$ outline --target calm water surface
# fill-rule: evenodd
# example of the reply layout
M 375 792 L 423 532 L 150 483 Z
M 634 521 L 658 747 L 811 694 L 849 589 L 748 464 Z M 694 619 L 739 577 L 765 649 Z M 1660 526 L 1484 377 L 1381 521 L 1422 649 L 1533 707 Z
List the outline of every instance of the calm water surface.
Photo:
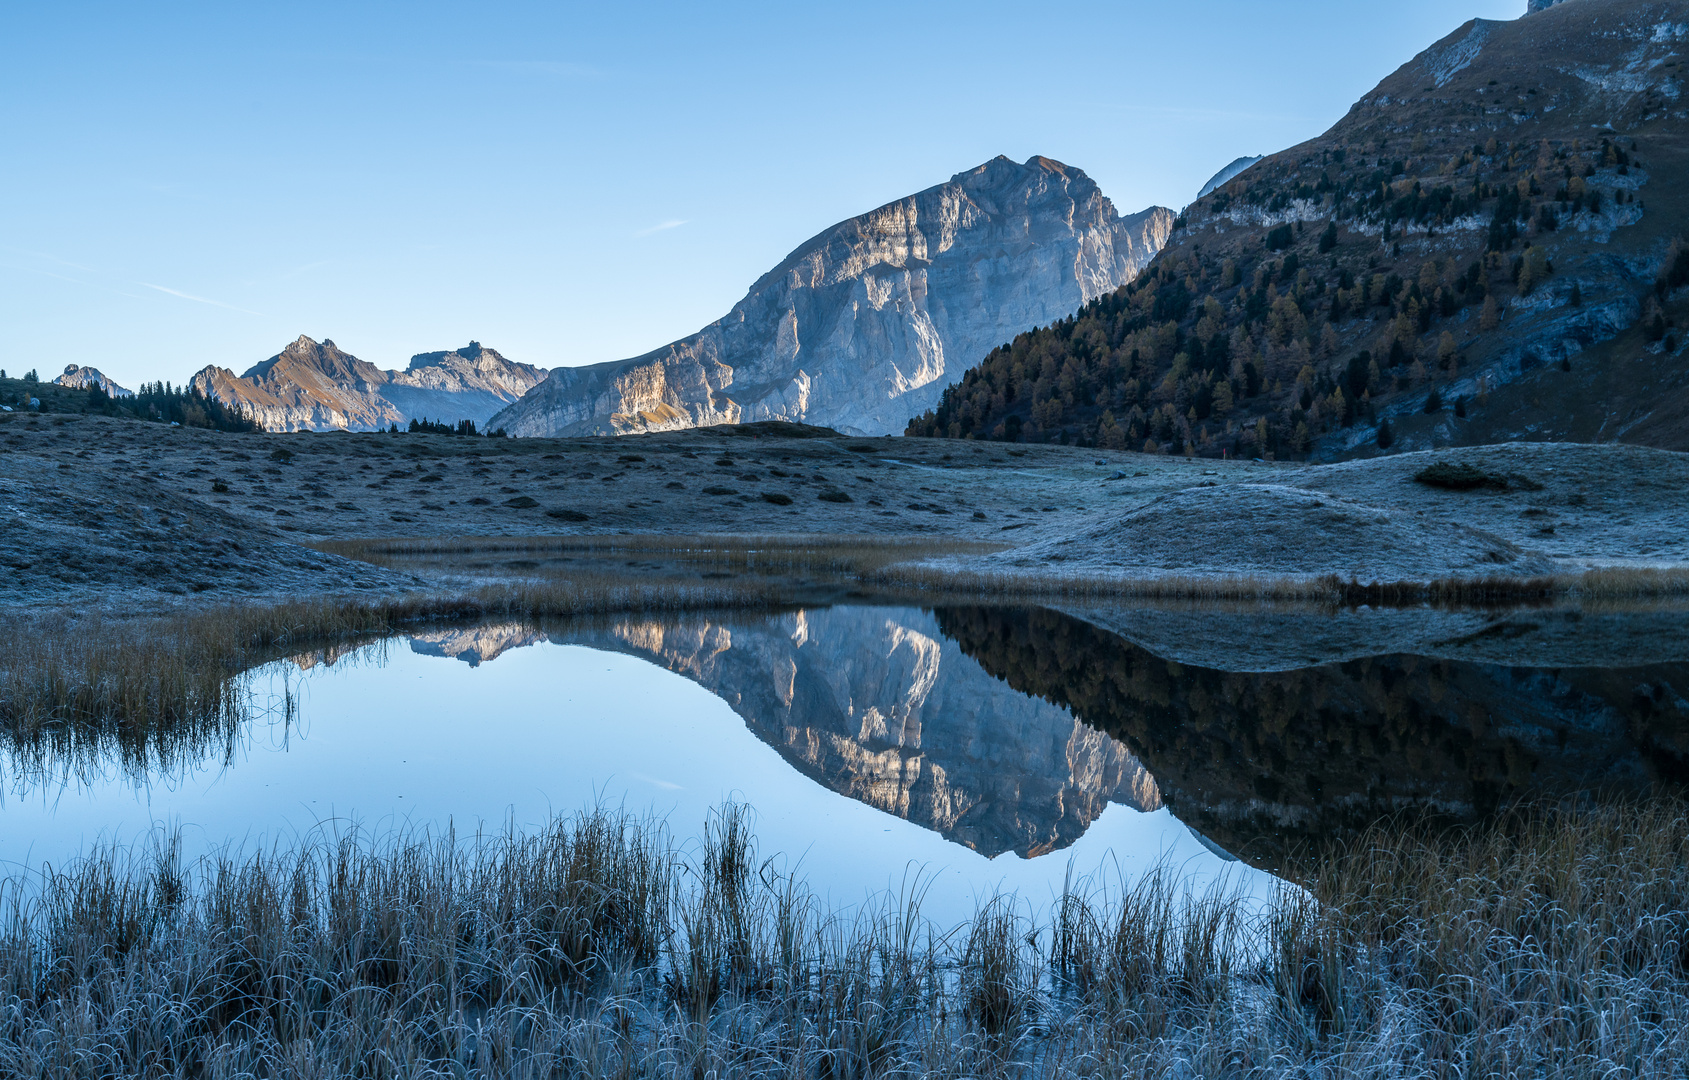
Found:
M 1662 635 L 1683 629 L 1681 615 L 1566 618 L 1566 613 L 1288 615 L 1254 612 L 1093 612 L 965 607 L 931 610 L 863 605 L 818 608 L 772 616 L 694 614 L 529 627 L 481 625 L 277 661 L 251 673 L 248 691 L 260 718 L 166 767 L 139 768 L 114 760 L 41 772 L 6 760 L 0 806 L 0 864 L 60 863 L 98 842 L 132 842 L 159 827 L 180 829 L 189 850 L 270 843 L 320 831 L 524 827 L 598 801 L 664 817 L 678 840 L 697 836 L 711 809 L 732 798 L 755 808 L 761 853 L 800 864 L 814 887 L 840 904 L 926 876 L 929 914 L 958 919 L 998 889 L 1046 901 L 1071 871 L 1128 881 L 1162 864 L 1196 888 L 1218 879 L 1259 895 L 1275 887 L 1266 871 L 1292 845 L 1343 833 L 1388 810 L 1428 810 L 1465 820 L 1520 794 L 1680 782 L 1689 748 L 1689 667 Z

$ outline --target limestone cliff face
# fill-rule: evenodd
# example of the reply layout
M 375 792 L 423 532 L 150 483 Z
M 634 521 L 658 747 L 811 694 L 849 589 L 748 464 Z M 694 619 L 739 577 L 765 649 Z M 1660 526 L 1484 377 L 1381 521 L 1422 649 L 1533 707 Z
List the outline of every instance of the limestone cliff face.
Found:
M 751 730 L 800 770 L 832 790 L 912 821 L 991 856 L 1011 849 L 1026 857 L 1065 847 L 1076 840 L 1111 801 L 1151 811 L 1161 804 L 1154 780 L 1121 744 L 1078 721 L 1068 710 L 1019 693 L 985 671 L 940 632 L 932 614 L 916 610 L 859 607 L 813 610 L 760 621 L 717 622 L 705 617 L 670 620 L 632 619 L 592 631 L 569 630 L 552 638 L 642 657 L 694 680 L 730 704 Z
M 1131 280 L 1159 250 L 1170 233 L 1174 214 L 1159 206 L 1124 219 L 1084 172 L 1040 156 L 1020 165 L 1000 156 L 947 182 L 836 225 L 801 246 L 755 284 L 733 311 L 696 334 L 637 358 L 577 368 L 562 368 L 491 421 L 517 435 L 606 434 L 764 420 L 800 421 L 867 435 L 902 432 L 909 418 L 933 406 L 942 391 L 993 347 L 1038 324 L 1047 323 Z
M 464 349 L 415 355 L 404 372 L 384 370 L 338 349 L 331 339 L 319 343 L 303 335 L 284 350 L 238 377 L 229 369 L 208 366 L 196 374 L 189 385 L 203 394 L 249 412 L 269 431 L 345 429 L 374 430 L 420 418 L 452 423 L 465 419 L 481 424 L 542 380 L 543 372 L 534 366 L 512 362 L 473 341 Z

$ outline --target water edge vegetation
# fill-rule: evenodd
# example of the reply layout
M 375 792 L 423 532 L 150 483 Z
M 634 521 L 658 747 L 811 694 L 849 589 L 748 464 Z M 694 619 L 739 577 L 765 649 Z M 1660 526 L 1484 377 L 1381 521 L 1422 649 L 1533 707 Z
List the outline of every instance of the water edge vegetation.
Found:
M 266 851 L 225 850 L 188 865 L 166 835 L 148 849 L 100 849 L 66 866 L 7 881 L 0 947 L 0 1070 L 17 1077 L 168 1076 L 1022 1076 L 1679 1076 L 1689 1042 L 1689 805 L 1662 797 L 1601 805 L 1590 801 L 1520 806 L 1480 828 L 1451 834 L 1385 822 L 1351 845 L 1310 857 L 1274 902 L 1252 906 L 1221 889 L 1191 895 L 1163 872 L 1133 882 L 1073 881 L 1043 916 L 1012 896 L 988 899 L 965 925 L 936 926 L 922 916 L 918 885 L 844 915 L 826 910 L 781 860 L 759 854 L 746 808 L 723 806 L 693 848 L 675 846 L 662 823 L 599 807 L 527 832 L 313 836 Z

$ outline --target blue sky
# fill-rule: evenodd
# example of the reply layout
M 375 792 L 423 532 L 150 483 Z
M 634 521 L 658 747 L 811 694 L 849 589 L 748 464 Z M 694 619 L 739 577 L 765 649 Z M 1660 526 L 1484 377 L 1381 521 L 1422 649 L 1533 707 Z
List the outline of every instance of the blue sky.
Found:
M 479 340 L 512 358 L 548 367 L 616 359 L 654 348 L 722 316 L 757 277 L 805 239 L 837 221 L 933 184 L 996 155 L 1053 157 L 1086 170 L 1123 212 L 1187 202 L 1207 177 L 1238 155 L 1274 151 L 1320 133 L 1387 73 L 1470 17 L 1516 18 L 1525 0 L 1249 2 L 731 4 L 9 4 L 0 6 L 0 153 L 0 368 L 55 373 L 71 362 L 95 365 L 126 385 L 161 377 L 180 382 L 207 363 L 244 371 L 303 332 L 390 368 L 414 354 Z

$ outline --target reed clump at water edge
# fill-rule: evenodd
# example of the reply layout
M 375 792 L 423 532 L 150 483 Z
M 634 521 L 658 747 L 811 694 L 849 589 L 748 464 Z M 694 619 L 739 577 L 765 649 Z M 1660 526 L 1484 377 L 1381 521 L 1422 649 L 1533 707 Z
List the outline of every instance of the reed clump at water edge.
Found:
M 1321 862 L 1271 902 L 1250 904 L 1222 891 L 1190 895 L 1161 873 L 1124 888 L 1071 887 L 1039 918 L 1011 898 L 996 897 L 963 927 L 936 927 L 921 915 L 918 889 L 841 916 L 824 909 L 796 878 L 758 856 L 744 811 L 724 807 L 699 844 L 679 849 L 658 824 L 599 809 L 521 836 L 341 838 L 258 854 L 224 853 L 187 865 L 167 842 L 150 851 L 102 850 L 39 879 L 12 879 L 0 937 L 0 1074 L 21 1077 L 169 1076 L 1014 1077 L 1680 1077 L 1689 1055 L 1689 806 L 1658 799 L 1617 805 L 1536 808 L 1454 837 L 1387 825 Z

